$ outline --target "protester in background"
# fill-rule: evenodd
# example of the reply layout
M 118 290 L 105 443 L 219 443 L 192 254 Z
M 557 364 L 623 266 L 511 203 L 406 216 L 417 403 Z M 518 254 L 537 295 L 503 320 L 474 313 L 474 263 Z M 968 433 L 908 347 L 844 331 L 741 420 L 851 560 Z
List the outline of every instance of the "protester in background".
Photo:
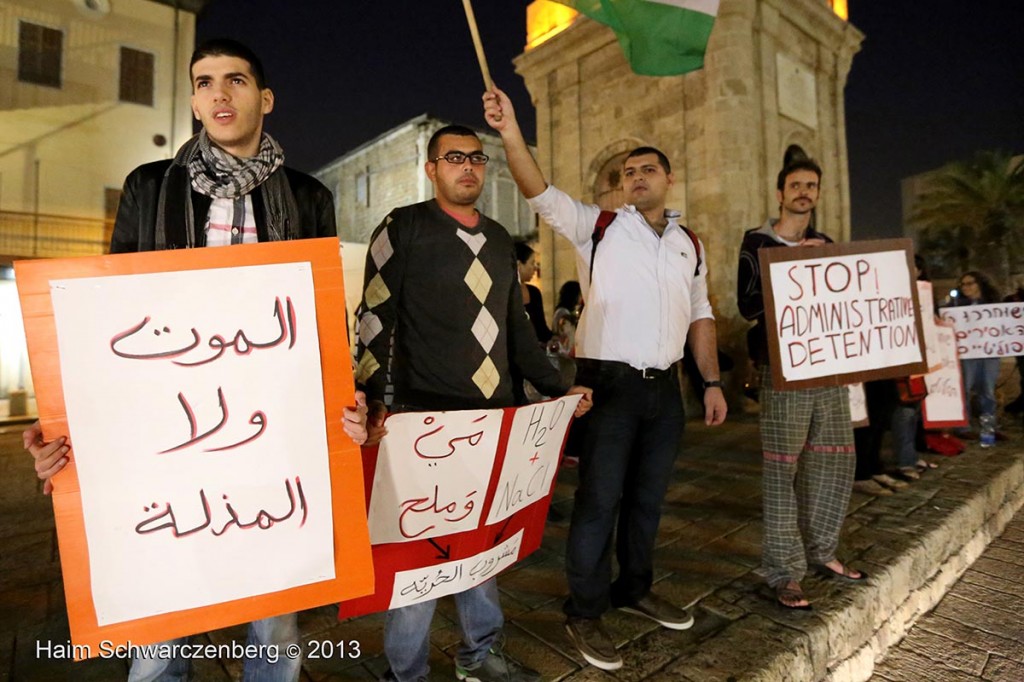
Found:
M 564 283 L 560 289 L 558 299 L 552 320 L 552 330 L 557 343 L 556 351 L 560 358 L 570 359 L 575 357 L 575 340 L 576 330 L 583 305 L 583 301 L 579 282 L 571 280 Z
M 573 279 L 564 283 L 560 289 L 558 301 L 552 321 L 558 364 L 564 380 L 575 381 L 576 370 L 575 357 L 575 342 L 576 330 L 583 307 L 583 302 L 580 284 Z M 572 467 L 578 466 L 580 456 L 585 438 L 586 426 L 590 417 L 584 416 L 571 423 L 564 450 L 563 466 Z
M 888 496 L 893 492 L 907 487 L 907 482 L 896 479 L 886 473 L 881 457 L 881 448 L 885 432 L 893 425 L 896 419 L 895 415 L 901 407 L 895 380 L 891 379 L 864 382 L 865 398 L 869 423 L 865 426 L 854 429 L 854 436 L 856 452 L 856 467 L 853 486 L 855 491 L 878 496 Z M 898 434 L 893 428 L 894 445 Z M 913 432 L 911 432 L 911 448 L 913 448 Z
M 961 360 L 964 389 L 965 411 L 969 420 L 972 415 L 971 398 L 972 392 L 977 400 L 979 420 L 990 417 L 994 429 L 997 405 L 995 394 L 995 389 L 1000 369 L 1000 357 L 974 358 Z M 1001 298 L 998 291 L 987 276 L 979 271 L 972 270 L 964 273 L 960 278 L 957 295 L 953 300 L 953 306 L 963 306 L 987 304 L 1000 302 Z M 976 437 L 975 433 L 966 428 L 955 432 L 962 437 L 970 439 Z
M 921 417 L 921 406 L 927 394 L 923 376 L 908 376 L 894 379 L 886 379 L 868 382 L 864 384 L 869 421 L 868 425 L 854 430 L 857 456 L 854 490 L 872 495 L 887 495 L 906 487 L 907 482 L 919 480 L 922 472 L 937 466 L 917 456 L 916 437 Z M 885 472 L 880 454 L 885 429 L 891 429 L 896 478 Z M 919 254 L 915 256 L 916 281 L 929 281 L 923 257 Z
M 550 341 L 553 335 L 547 325 L 541 291 L 535 286 L 529 284 L 540 271 L 540 264 L 536 252 L 525 242 L 518 240 L 515 244 L 515 251 L 518 264 L 519 279 L 521 284 L 523 304 L 539 342 L 544 346 Z
M 1020 391 L 1017 397 L 1012 401 L 1004 406 L 1004 411 L 1009 414 L 1019 414 L 1024 412 L 1024 355 L 1018 355 L 1015 359 L 1016 361 Z M 1015 302 L 1020 303 L 1024 302 L 1024 284 L 1019 280 L 1015 291 L 1004 299 L 1004 302 Z

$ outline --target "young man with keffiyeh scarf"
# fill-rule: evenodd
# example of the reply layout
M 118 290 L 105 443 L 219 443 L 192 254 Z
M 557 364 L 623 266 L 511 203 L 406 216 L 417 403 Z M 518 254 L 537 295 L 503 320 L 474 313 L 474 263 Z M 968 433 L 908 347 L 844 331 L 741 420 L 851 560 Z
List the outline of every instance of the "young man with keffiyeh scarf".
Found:
M 273 109 L 273 93 L 265 86 L 262 67 L 249 49 L 233 41 L 215 40 L 200 46 L 192 56 L 191 71 L 193 85 L 192 106 L 196 119 L 202 122 L 203 130 L 185 144 L 174 158 L 140 166 L 128 176 L 120 202 L 110 250 L 117 253 L 336 236 L 335 217 L 331 193 L 313 177 L 283 166 L 284 154 L 276 141 L 262 130 L 262 117 Z
M 192 110 L 204 128 L 181 148 L 174 158 L 140 166 L 127 177 L 118 210 L 111 245 L 111 253 L 121 253 L 336 236 L 333 201 L 330 192 L 314 178 L 283 166 L 284 154 L 276 141 L 263 131 L 263 117 L 273 109 L 274 95 L 266 86 L 261 62 L 250 49 L 236 41 L 217 39 L 198 47 L 191 58 Z M 285 614 L 250 623 L 248 643 L 260 645 L 261 657 L 245 659 L 243 680 L 296 681 L 299 677 L 302 659 L 276 655 L 289 646 L 302 647 L 296 614 Z M 66 437 L 44 443 L 38 423 L 23 432 L 25 447 L 33 455 L 38 476 L 45 480 L 44 493 L 52 489 L 49 479 L 67 464 L 70 452 Z M 180 655 L 174 658 L 134 658 L 128 681 L 187 679 L 191 662 Z M 357 392 L 358 407 L 345 409 L 343 426 L 357 444 L 366 440 L 365 396 Z M 164 644 L 185 643 L 184 638 Z

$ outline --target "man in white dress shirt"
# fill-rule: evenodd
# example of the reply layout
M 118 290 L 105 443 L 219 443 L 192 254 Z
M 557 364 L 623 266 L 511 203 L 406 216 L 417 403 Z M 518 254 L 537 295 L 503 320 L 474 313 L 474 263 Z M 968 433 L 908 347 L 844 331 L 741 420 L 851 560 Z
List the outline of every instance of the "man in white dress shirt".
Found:
M 606 671 L 621 668 L 622 659 L 599 619 L 612 606 L 649 618 L 670 629 L 687 629 L 694 621 L 688 612 L 652 594 L 653 552 L 661 506 L 679 449 L 685 420 L 675 364 L 682 358 L 687 340 L 705 382 L 704 401 L 706 424 L 722 424 L 727 413 L 718 370 L 715 324 L 707 293 L 706 270 L 699 241 L 678 223 L 679 213 L 665 208 L 666 194 L 674 181 L 668 159 L 658 150 L 644 146 L 633 151 L 623 164 L 623 188 L 629 202 L 612 214 L 576 200 L 547 183 L 525 143 L 508 96 L 496 88 L 484 95 L 485 118 L 502 137 L 512 175 L 533 209 L 577 248 L 577 269 L 587 302 L 576 334 L 577 380 L 593 388 L 593 403 L 583 451 L 566 555 L 570 596 L 565 605 L 567 633 L 588 662 Z M 612 583 L 612 537 L 617 525 L 618 578 Z M 594 238 L 599 221 L 610 220 L 600 240 Z

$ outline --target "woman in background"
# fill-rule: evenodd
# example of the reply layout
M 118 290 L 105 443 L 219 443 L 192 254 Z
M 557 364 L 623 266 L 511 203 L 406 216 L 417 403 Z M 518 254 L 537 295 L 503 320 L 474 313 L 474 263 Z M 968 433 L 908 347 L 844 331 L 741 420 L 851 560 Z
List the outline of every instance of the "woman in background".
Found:
M 528 283 L 539 273 L 540 267 L 535 251 L 525 242 L 515 242 L 515 249 L 522 292 L 522 296 L 525 309 L 540 343 L 546 345 L 552 337 L 552 332 L 547 326 L 541 292 L 538 288 Z
M 577 281 L 570 280 L 564 283 L 559 291 L 559 295 L 552 321 L 552 329 L 557 345 L 556 352 L 560 358 L 574 358 L 575 334 L 583 304 L 580 285 Z
M 979 411 L 979 417 L 991 417 L 994 429 L 997 404 L 995 396 L 995 389 L 1000 369 L 1000 357 L 965 359 L 961 361 L 965 402 L 965 410 L 969 420 L 971 415 L 971 393 L 976 395 Z M 961 276 L 958 289 L 960 294 L 954 299 L 953 306 L 977 305 L 1001 302 L 1001 298 L 998 291 L 989 278 L 979 271 L 968 271 Z M 960 432 L 961 437 L 967 437 L 968 433 Z

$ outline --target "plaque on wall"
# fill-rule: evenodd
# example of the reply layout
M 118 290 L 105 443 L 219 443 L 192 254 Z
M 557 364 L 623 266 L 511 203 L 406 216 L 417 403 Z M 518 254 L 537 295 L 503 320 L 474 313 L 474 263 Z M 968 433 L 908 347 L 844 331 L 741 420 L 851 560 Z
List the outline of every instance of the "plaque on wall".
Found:
M 817 116 L 816 84 L 813 69 L 782 53 L 776 53 L 776 59 L 779 112 L 783 115 L 816 130 L 818 122 Z

